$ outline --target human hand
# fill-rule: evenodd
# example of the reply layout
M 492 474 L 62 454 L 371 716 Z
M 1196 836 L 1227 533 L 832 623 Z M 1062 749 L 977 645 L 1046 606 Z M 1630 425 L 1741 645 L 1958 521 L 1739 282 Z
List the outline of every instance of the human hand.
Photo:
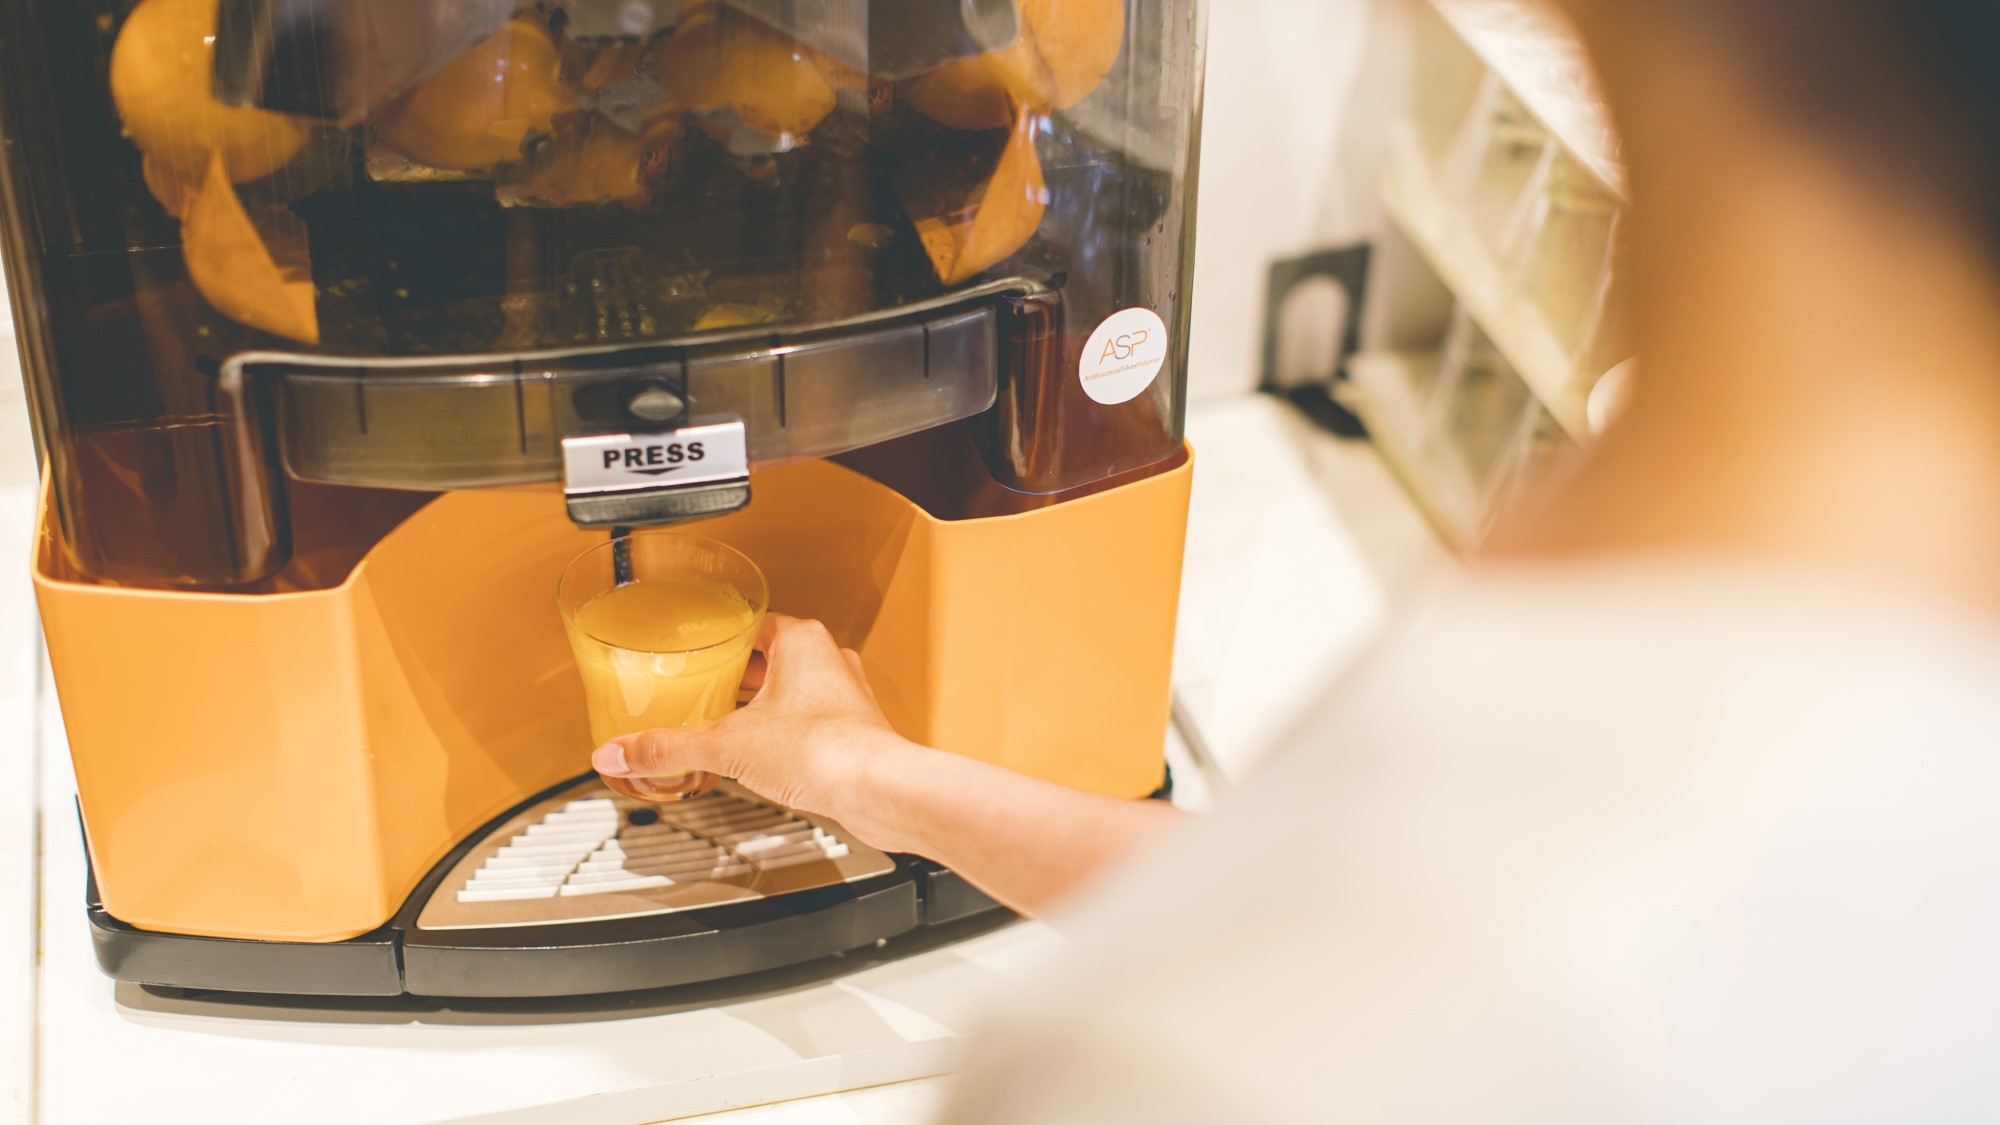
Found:
M 896 734 L 876 702 L 857 653 L 840 648 L 822 623 L 773 614 L 767 617 L 753 645 L 755 652 L 743 683 L 757 692 L 752 702 L 720 720 L 700 727 L 659 729 L 618 737 L 594 752 L 593 765 L 613 788 L 642 799 L 677 796 L 689 771 L 726 776 L 787 807 L 832 817 L 867 844 L 895 850 L 894 832 L 873 823 L 856 797 L 869 791 L 866 774 L 887 759 L 915 747 Z

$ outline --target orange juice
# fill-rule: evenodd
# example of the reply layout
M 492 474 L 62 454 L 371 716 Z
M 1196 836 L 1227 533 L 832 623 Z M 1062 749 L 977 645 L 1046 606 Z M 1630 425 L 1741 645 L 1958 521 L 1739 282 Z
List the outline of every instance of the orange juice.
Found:
M 592 736 L 600 744 L 620 735 L 651 729 L 694 726 L 720 718 L 732 711 L 751 650 L 758 610 L 731 585 L 697 579 L 665 578 L 632 583 L 601 593 L 577 610 L 570 636 L 584 684 Z
M 599 745 L 621 735 L 653 729 L 699 726 L 731 713 L 760 622 L 769 607 L 770 586 L 753 560 L 725 544 L 679 533 L 646 530 L 604 542 L 574 559 L 558 584 L 557 599 L 580 672 L 592 734 Z M 718 781 L 711 774 L 688 772 L 666 777 L 605 778 L 607 786 L 638 800 L 673 800 L 704 792 Z

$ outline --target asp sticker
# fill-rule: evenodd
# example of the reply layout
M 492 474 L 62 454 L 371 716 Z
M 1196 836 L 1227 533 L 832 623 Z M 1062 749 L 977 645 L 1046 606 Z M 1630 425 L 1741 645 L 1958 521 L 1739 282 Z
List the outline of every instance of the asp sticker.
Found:
M 1096 329 L 1084 348 L 1079 364 L 1081 384 L 1088 397 L 1101 404 L 1116 405 L 1135 399 L 1149 388 L 1166 361 L 1169 343 L 1166 325 L 1153 310 L 1137 306 L 1113 314 Z

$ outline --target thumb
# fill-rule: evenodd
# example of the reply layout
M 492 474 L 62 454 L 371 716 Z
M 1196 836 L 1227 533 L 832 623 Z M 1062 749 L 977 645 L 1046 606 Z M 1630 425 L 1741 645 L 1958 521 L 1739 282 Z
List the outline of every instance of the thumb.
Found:
M 656 729 L 620 736 L 596 750 L 592 758 L 592 767 L 606 777 L 654 777 L 690 771 L 701 771 L 731 776 L 722 764 L 719 741 L 711 734 L 716 724 L 701 727 Z

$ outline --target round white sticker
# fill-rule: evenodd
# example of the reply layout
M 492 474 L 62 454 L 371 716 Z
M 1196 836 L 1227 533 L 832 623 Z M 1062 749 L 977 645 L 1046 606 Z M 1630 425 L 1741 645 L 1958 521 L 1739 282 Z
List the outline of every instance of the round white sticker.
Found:
M 1138 397 L 1152 384 L 1167 359 L 1169 339 L 1165 323 L 1151 308 L 1133 307 L 1113 314 L 1096 329 L 1084 348 L 1079 364 L 1081 385 L 1089 397 L 1100 404 L 1117 405 Z

